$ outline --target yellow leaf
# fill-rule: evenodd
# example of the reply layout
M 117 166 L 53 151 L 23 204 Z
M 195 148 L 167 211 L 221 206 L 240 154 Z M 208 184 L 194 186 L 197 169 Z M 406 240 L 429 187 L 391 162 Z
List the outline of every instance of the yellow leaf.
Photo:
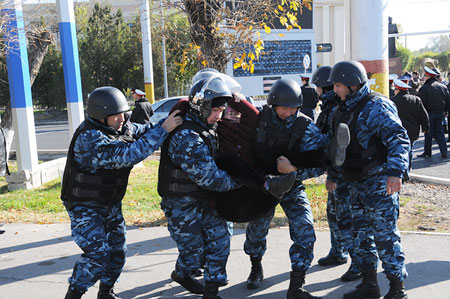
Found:
M 207 63 L 207 62 L 208 61 L 204 60 L 200 63 L 202 63 L 202 65 L 206 67 Z
M 240 63 L 234 63 L 233 66 L 234 69 L 236 69 L 240 67 Z
M 310 3 L 308 2 L 310 1 L 304 1 L 303 5 L 304 4 L 309 10 L 312 10 L 312 7 Z
M 288 31 L 292 30 L 293 29 L 292 25 L 289 25 L 286 27 Z
M 254 73 L 254 65 L 252 62 L 250 69 L 250 73 Z
M 284 37 L 286 35 L 284 34 L 279 33 L 278 35 L 281 37 Z
M 284 8 L 280 5 L 277 6 L 277 7 L 280 11 L 284 11 Z
M 251 60 L 254 60 L 255 59 L 255 55 L 251 52 L 247 55 Z
M 280 22 L 283 26 L 286 24 L 287 20 L 287 18 L 283 16 L 279 18 Z
M 248 31 L 251 31 L 253 28 L 252 24 L 248 29 Z
M 268 26 L 264 26 L 265 32 L 268 34 L 270 34 L 271 30 Z

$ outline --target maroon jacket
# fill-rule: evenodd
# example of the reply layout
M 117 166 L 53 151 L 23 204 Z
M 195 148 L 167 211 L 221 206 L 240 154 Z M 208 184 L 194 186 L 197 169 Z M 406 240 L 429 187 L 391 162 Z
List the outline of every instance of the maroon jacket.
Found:
M 219 136 L 219 147 L 221 155 L 236 155 L 247 162 L 253 165 L 253 159 L 251 149 L 252 139 L 256 133 L 256 129 L 258 122 L 258 117 L 259 111 L 251 104 L 246 99 L 236 103 L 234 100 L 229 101 L 228 105 L 237 111 L 241 113 L 241 118 L 239 123 L 233 123 L 226 119 L 222 119 L 218 124 L 217 132 Z M 189 109 L 188 100 L 182 99 L 173 107 L 169 114 L 178 109 L 180 110 L 182 115 Z
M 241 113 L 241 118 L 239 123 L 233 123 L 229 120 L 224 118 L 218 123 L 219 146 L 221 155 L 236 155 L 250 164 L 254 162 L 251 149 L 252 141 L 256 133 L 256 129 L 258 122 L 258 117 L 259 111 L 251 104 L 245 100 L 238 102 L 233 100 L 228 103 L 230 107 Z

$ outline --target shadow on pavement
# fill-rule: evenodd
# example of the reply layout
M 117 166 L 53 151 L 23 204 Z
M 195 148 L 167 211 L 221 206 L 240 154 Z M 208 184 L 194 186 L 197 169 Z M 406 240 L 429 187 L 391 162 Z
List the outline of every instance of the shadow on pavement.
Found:
M 429 261 L 420 262 L 416 263 L 409 263 L 405 266 L 410 276 L 405 281 L 405 286 L 407 290 L 410 289 L 420 288 L 421 287 L 434 284 L 441 282 L 450 280 L 450 262 L 448 261 L 429 260 Z
M 29 279 L 72 269 L 76 260 L 80 257 L 81 253 L 80 249 L 80 254 L 68 255 L 28 264 L 22 265 L 16 267 L 0 269 L 0 277 L 9 277 L 12 279 L 4 280 L 0 280 L 0 285 L 4 285 L 19 280 Z M 167 250 L 175 247 L 175 242 L 168 236 L 140 242 L 130 243 L 128 245 L 127 258 L 137 254 L 142 255 Z M 36 242 L 29 243 L 7 248 L 2 248 L 0 252 L 4 254 L 9 252 L 23 250 L 51 245 L 69 241 L 71 241 L 71 237 L 67 236 L 62 238 L 57 238 Z M 135 269 L 130 271 L 135 271 Z

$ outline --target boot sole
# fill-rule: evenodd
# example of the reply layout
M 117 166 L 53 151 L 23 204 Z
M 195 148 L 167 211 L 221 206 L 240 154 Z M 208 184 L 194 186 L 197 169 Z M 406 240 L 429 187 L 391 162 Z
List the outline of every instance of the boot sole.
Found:
M 346 149 L 350 142 L 350 134 L 349 129 L 347 125 L 343 123 L 340 123 L 337 128 L 336 131 L 336 144 L 337 146 L 336 151 L 335 164 L 336 166 L 340 166 L 345 162 L 346 154 Z

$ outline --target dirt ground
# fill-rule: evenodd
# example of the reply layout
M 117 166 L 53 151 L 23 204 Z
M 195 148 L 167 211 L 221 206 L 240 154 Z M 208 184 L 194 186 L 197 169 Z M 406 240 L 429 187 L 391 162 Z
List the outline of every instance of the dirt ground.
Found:
M 421 231 L 440 232 L 445 232 L 450 233 L 450 186 L 436 185 L 427 184 L 416 182 L 410 182 L 403 185 L 400 195 L 400 216 L 399 225 L 401 230 Z

